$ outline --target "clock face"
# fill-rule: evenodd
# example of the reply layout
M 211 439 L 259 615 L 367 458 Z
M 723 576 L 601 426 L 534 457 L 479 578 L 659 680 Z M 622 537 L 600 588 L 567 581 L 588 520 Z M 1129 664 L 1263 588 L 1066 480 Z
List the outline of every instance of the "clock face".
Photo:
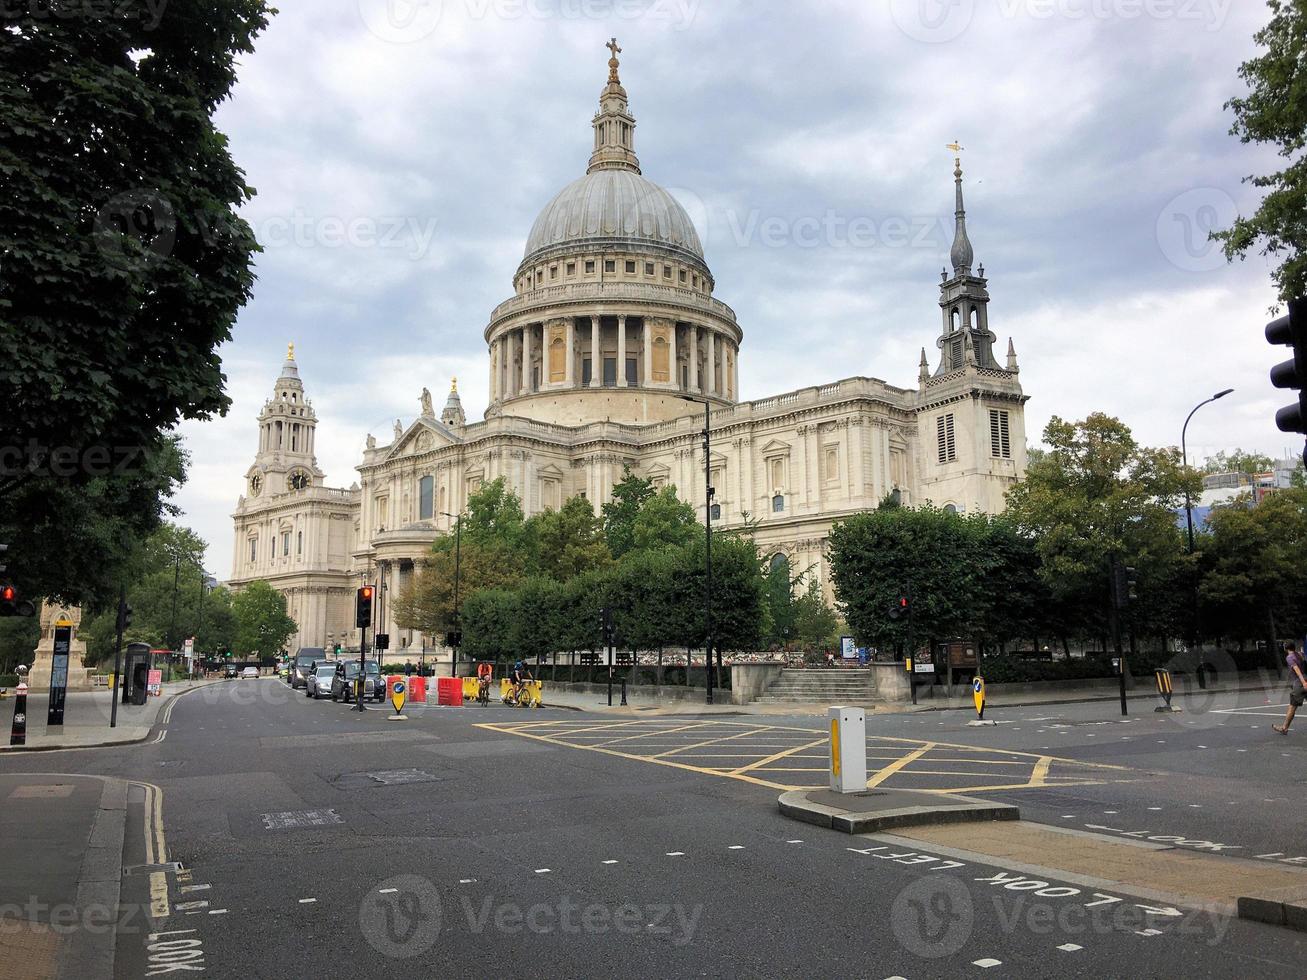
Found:
M 261 474 L 255 474 L 250 478 L 249 485 L 250 492 L 252 496 L 258 496 L 261 492 L 263 485 L 263 480 Z
M 288 489 L 293 491 L 302 490 L 309 486 L 310 480 L 308 474 L 302 471 L 297 471 L 289 476 L 287 483 Z

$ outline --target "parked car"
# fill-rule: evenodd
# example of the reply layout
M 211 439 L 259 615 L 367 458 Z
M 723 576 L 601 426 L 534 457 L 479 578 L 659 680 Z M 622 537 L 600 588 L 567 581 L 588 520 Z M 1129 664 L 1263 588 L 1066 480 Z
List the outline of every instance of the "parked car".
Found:
M 306 696 L 315 699 L 325 696 L 330 696 L 332 691 L 332 683 L 338 672 L 339 664 L 333 661 L 321 660 L 314 664 L 312 671 L 307 675 L 305 686 Z
M 341 665 L 342 669 L 337 671 L 331 685 L 331 695 L 333 700 L 354 701 L 356 697 L 355 690 L 356 679 L 359 675 L 359 661 L 344 661 Z M 367 661 L 364 676 L 364 700 L 384 701 L 386 696 L 386 684 L 375 661 Z
M 306 681 L 314 666 L 319 661 L 326 660 L 327 656 L 324 648 L 301 648 L 295 658 L 290 672 L 289 679 L 292 689 L 298 689 L 306 686 Z
M 238 677 L 238 668 L 233 664 L 226 664 L 224 671 L 224 679 L 233 679 Z
M 251 666 L 246 666 L 241 673 L 241 679 L 257 679 L 259 676 L 259 671 L 257 667 Z

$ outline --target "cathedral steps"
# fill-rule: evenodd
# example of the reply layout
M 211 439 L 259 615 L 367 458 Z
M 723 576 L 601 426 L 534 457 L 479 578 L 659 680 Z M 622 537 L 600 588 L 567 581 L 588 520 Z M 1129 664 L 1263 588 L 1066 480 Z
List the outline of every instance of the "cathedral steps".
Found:
M 780 677 L 770 685 L 764 693 L 755 699 L 755 703 L 790 703 L 867 704 L 880 701 L 874 675 L 869 671 L 850 669 L 795 669 L 782 671 Z

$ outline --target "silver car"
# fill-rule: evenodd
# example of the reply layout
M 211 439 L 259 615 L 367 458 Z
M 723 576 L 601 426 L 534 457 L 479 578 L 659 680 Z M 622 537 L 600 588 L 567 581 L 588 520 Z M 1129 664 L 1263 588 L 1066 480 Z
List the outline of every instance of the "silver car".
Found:
M 339 667 L 338 663 L 331 661 L 318 661 L 305 679 L 305 687 L 306 697 L 317 699 L 321 697 L 330 697 L 332 688 L 332 682 L 335 677 Z

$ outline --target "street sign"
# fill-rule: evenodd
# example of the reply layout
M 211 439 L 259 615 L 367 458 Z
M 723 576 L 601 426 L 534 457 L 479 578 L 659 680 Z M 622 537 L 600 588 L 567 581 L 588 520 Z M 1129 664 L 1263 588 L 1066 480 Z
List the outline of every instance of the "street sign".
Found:
M 388 691 L 391 702 L 395 710 L 395 716 L 401 716 L 403 707 L 407 699 L 407 685 L 402 677 L 395 676 L 388 678 Z
M 385 651 L 389 649 L 389 633 L 376 633 L 374 636 L 374 650 L 379 651 Z
M 983 716 L 985 704 L 985 683 L 982 677 L 976 676 L 973 683 L 973 698 L 978 716 L 978 720 L 983 720 Z
M 841 650 L 841 659 L 846 660 L 853 660 L 858 659 L 858 652 L 853 637 L 849 636 L 843 636 L 840 638 Z
M 47 726 L 63 726 L 64 718 L 72 632 L 72 622 L 62 619 L 55 623 L 53 650 L 47 720 Z

